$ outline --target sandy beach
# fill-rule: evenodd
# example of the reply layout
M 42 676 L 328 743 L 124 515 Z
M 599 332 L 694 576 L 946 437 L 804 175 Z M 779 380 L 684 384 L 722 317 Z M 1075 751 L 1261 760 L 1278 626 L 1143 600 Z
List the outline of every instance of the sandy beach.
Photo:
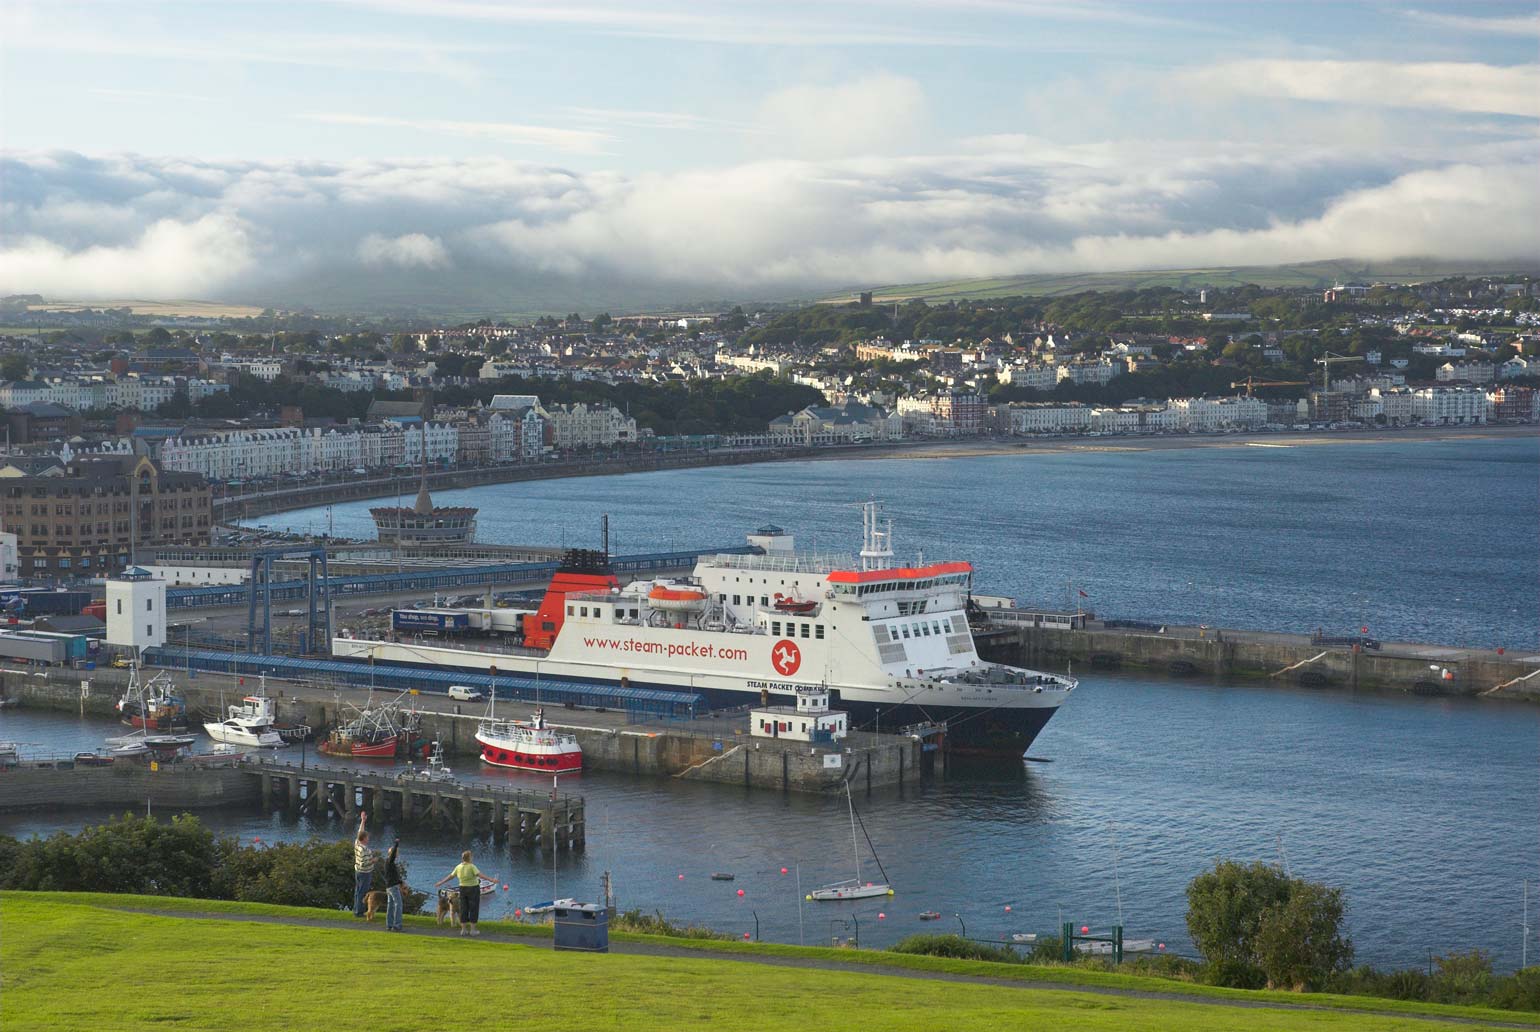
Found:
M 890 458 L 935 459 L 1021 454 L 1137 452 L 1236 447 L 1288 448 L 1329 445 L 1367 445 L 1393 443 L 1483 440 L 1487 439 L 1540 438 L 1540 425 L 1506 426 L 1484 425 L 1471 427 L 1421 427 L 1379 430 L 1259 432 L 1221 434 L 1035 438 L 1013 439 L 1005 438 L 921 443 L 909 442 L 842 450 L 810 457 L 817 460 L 882 459 Z

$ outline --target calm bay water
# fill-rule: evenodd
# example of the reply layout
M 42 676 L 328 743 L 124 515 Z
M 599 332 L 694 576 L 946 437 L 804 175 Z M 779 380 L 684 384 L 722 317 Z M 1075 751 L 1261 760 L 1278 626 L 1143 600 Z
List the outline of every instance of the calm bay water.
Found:
M 1152 936 L 1186 952 L 1184 885 L 1217 857 L 1286 861 L 1294 873 L 1344 888 L 1359 959 L 1382 965 L 1424 964 L 1428 951 L 1488 947 L 1506 967 L 1519 962 L 1522 880 L 1540 875 L 1540 708 L 1508 702 L 1385 697 L 1090 673 L 1031 750 L 1050 760 L 856 798 L 897 895 L 888 901 L 798 906 L 797 870 L 804 889 L 850 875 L 850 842 L 843 801 L 590 772 L 563 784 L 589 801 L 589 850 L 558 862 L 556 894 L 593 898 L 602 870 L 614 874 L 621 902 L 740 934 L 759 925 L 765 939 L 824 941 L 854 914 L 864 941 L 880 945 L 925 928 L 916 913 L 933 908 L 977 937 L 1053 929 L 1062 918 L 1104 927 L 1116 920 L 1119 896 L 1129 936 Z M 1532 647 L 1537 644 L 1536 441 L 1506 441 L 804 463 L 511 485 L 443 494 L 440 501 L 481 505 L 481 539 L 595 545 L 599 514 L 610 512 L 620 551 L 734 543 L 743 530 L 771 521 L 823 548 L 855 551 L 861 500 L 879 497 L 895 520 L 899 551 L 973 560 L 979 589 L 1059 605 L 1070 577 L 1104 613 L 1286 630 L 1367 625 L 1382 637 Z M 0 736 L 64 752 L 96 744 L 112 724 L 0 710 Z M 496 912 L 552 896 L 551 871 L 537 855 L 498 855 L 484 842 L 478 858 L 511 886 Z M 254 814 L 214 813 L 208 823 L 249 840 L 346 834 L 335 822 L 315 826 Z M 437 880 L 461 847 L 457 839 L 412 831 L 403 836 L 415 883 Z M 27 834 L 80 826 L 86 815 L 0 816 L 0 833 Z M 366 504 L 336 507 L 337 533 L 367 536 Z M 268 519 L 273 526 L 325 527 L 324 508 Z M 511 772 L 481 773 L 462 760 L 466 777 L 534 778 Z M 716 870 L 734 872 L 731 884 L 708 880 Z
M 614 552 L 740 544 L 744 532 L 771 522 L 795 534 L 800 545 L 854 553 L 860 546 L 860 502 L 879 499 L 894 522 L 897 554 L 971 560 L 977 590 L 1048 606 L 1070 605 L 1069 583 L 1087 592 L 1089 607 L 1105 615 L 1295 632 L 1325 627 L 1344 634 L 1366 624 L 1380 638 L 1475 646 L 1540 647 L 1540 503 L 1537 499 L 1540 438 L 1127 452 L 1086 452 L 929 459 L 818 461 L 519 483 L 435 494 L 439 504 L 479 505 L 478 540 L 508 543 L 554 543 L 598 547 L 600 515 L 610 514 Z M 335 505 L 331 517 L 337 535 L 372 539 L 369 502 Z M 266 518 L 269 526 L 324 533 L 328 512 L 322 507 Z
M 802 905 L 800 936 L 810 943 L 855 930 L 830 921 L 858 919 L 862 940 L 877 946 L 939 925 L 994 939 L 1018 931 L 1050 932 L 1062 918 L 1106 928 L 1117 918 L 1119 894 L 1129 936 L 1156 936 L 1175 950 L 1190 951 L 1184 925 L 1186 882 L 1217 857 L 1286 861 L 1294 873 L 1344 888 L 1360 959 L 1384 965 L 1424 963 L 1428 950 L 1490 948 L 1502 965 L 1517 966 L 1523 878 L 1535 876 L 1540 783 L 1535 776 L 1540 709 L 1516 703 L 1362 697 L 1299 690 L 1212 686 L 1118 676 L 1088 678 L 1033 748 L 1054 762 L 1025 764 L 1021 771 L 961 773 L 920 787 L 855 795 L 858 807 L 897 895 L 888 901 Z M 586 796 L 590 839 L 585 854 L 559 858 L 555 894 L 595 898 L 603 870 L 614 876 L 621 903 L 734 933 L 753 932 L 756 910 L 764 939 L 799 942 L 798 868 L 803 889 L 851 875 L 851 843 L 843 800 L 592 772 L 563 780 L 563 789 Z M 93 745 L 116 726 L 103 721 L 0 710 L 0 736 L 64 752 Z M 497 914 L 553 896 L 550 862 L 535 854 L 509 854 L 477 842 L 478 864 L 511 886 L 493 907 Z M 211 826 L 249 841 L 348 835 L 341 824 L 223 811 L 203 817 Z M 408 830 L 402 836 L 414 883 L 434 881 L 452 866 L 463 843 L 454 835 Z M 0 815 L 0 833 L 22 836 L 70 828 L 106 815 L 77 813 Z M 463 758 L 455 765 L 461 776 L 549 784 L 539 775 L 480 770 Z M 937 925 L 916 918 L 926 908 L 947 916 Z M 712 871 L 734 872 L 734 882 L 712 882 Z

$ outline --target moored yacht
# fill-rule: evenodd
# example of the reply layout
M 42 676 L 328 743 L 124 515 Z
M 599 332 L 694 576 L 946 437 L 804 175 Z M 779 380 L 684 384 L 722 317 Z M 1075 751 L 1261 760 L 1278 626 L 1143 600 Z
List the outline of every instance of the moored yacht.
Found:
M 214 741 L 231 745 L 258 748 L 280 748 L 288 744 L 275 728 L 276 708 L 274 701 L 263 694 L 245 697 L 241 704 L 229 706 L 227 719 L 216 722 L 204 722 L 204 729 Z

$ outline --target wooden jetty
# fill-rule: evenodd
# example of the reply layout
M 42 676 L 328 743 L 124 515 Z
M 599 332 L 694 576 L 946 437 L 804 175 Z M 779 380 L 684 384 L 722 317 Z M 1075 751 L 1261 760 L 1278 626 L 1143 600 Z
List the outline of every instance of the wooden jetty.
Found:
M 404 823 L 423 821 L 456 826 L 464 837 L 489 829 L 494 835 L 506 835 L 513 846 L 582 850 L 586 844 L 584 798 L 482 783 L 431 780 L 408 773 L 376 772 L 352 768 L 263 760 L 247 760 L 242 769 L 260 778 L 263 809 L 279 808 L 316 815 L 334 814 L 349 821 L 361 811 L 368 812 L 372 821 L 391 819 Z

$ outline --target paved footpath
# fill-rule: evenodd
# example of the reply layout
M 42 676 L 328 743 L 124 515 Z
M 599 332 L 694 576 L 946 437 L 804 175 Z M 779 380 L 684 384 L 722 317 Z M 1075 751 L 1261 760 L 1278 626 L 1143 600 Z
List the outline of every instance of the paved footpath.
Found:
M 1024 980 L 921 970 L 875 963 L 751 953 L 730 953 L 651 943 L 625 942 L 610 940 L 611 954 L 748 963 L 790 968 L 809 969 L 990 986 L 1011 989 L 1093 994 L 1103 996 L 1170 1001 L 1231 1008 L 1329 1012 L 1488 1028 L 1537 1029 L 1536 1022 L 1505 1022 L 1463 1017 L 1335 1007 L 1310 1003 L 1291 1003 L 1204 996 L 1177 991 L 1161 992 L 1091 985 Z M 182 918 L 252 922 L 385 934 L 384 924 L 293 917 L 189 911 L 136 907 L 109 908 L 128 912 Z M 487 942 L 548 948 L 547 940 L 483 929 L 480 939 Z M 404 934 L 422 937 L 460 938 L 458 931 L 448 926 L 418 927 L 409 927 Z

